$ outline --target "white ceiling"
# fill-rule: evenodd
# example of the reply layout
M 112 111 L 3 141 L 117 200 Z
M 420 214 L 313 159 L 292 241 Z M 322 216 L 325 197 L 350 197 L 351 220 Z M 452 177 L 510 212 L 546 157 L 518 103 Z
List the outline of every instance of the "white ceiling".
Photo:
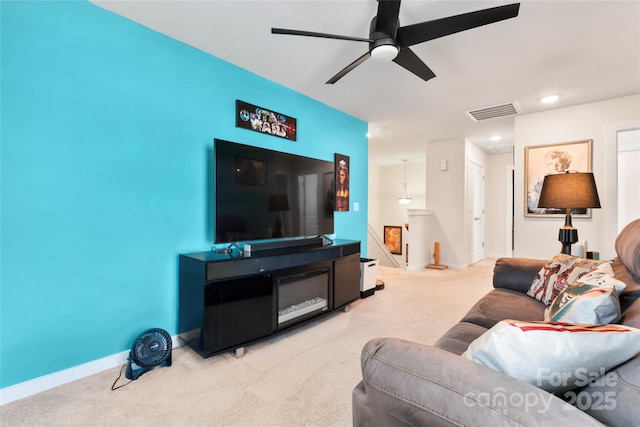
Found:
M 514 116 L 478 122 L 471 121 L 465 111 L 516 101 L 522 114 L 640 93 L 640 1 L 522 1 L 518 17 L 434 40 L 411 48 L 438 76 L 425 82 L 394 63 L 379 63 L 369 60 L 333 85 L 324 84 L 331 77 L 368 50 L 367 43 L 271 34 L 271 26 L 368 38 L 369 24 L 378 9 L 375 0 L 329 1 L 271 1 L 201 1 L 109 0 L 93 2 L 102 7 L 368 122 L 370 133 L 370 161 L 375 164 L 401 164 L 402 159 L 423 161 L 424 143 L 465 138 L 491 152 L 490 146 L 513 143 Z M 399 21 L 402 26 L 510 3 L 501 1 L 404 0 L 401 5 Z M 542 105 L 538 99 L 549 93 L 560 93 L 561 99 L 551 107 Z M 493 134 L 504 138 L 497 143 L 489 140 Z

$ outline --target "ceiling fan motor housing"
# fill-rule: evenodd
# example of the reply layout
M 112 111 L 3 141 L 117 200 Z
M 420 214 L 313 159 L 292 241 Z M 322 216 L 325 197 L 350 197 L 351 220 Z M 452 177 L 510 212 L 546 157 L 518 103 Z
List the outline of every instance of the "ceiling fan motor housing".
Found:
M 398 54 L 400 49 L 400 45 L 395 39 L 396 34 L 399 23 L 397 19 L 396 20 L 395 30 L 391 28 L 386 29 L 389 33 L 391 29 L 394 34 L 388 34 L 377 28 L 378 21 L 375 15 L 370 22 L 370 39 L 375 40 L 369 43 L 369 49 L 372 59 L 378 62 L 391 62 Z

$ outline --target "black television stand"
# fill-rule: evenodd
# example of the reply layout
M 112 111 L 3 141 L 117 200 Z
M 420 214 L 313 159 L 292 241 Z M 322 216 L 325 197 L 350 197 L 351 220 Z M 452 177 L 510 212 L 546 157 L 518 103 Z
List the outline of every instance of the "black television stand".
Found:
M 315 318 L 345 307 L 360 297 L 360 242 L 336 239 L 331 246 L 306 246 L 278 248 L 241 254 L 236 251 L 230 254 L 220 254 L 213 251 L 179 255 L 179 268 L 178 333 L 188 336 L 188 345 L 204 357 L 228 351 L 238 356 L 243 354 L 244 346 Z M 307 240 L 324 242 L 323 238 L 315 238 Z

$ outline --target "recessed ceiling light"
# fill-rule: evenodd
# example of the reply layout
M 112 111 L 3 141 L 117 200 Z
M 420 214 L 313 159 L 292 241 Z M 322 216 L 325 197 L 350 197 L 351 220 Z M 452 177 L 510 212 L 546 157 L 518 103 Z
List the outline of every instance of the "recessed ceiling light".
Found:
M 500 141 L 503 138 L 499 135 L 495 135 L 490 137 L 490 140 L 494 142 Z
M 549 104 L 558 101 L 559 97 L 559 95 L 554 94 L 552 95 L 548 95 L 542 98 L 541 97 L 541 102 L 545 104 Z

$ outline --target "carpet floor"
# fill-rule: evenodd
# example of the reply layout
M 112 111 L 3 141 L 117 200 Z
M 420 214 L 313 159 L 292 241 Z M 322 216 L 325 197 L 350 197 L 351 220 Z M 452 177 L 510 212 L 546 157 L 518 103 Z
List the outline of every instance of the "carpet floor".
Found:
M 118 390 L 111 391 L 111 386 L 120 372 L 120 368 L 114 368 L 0 407 L 0 423 L 3 427 L 16 426 L 266 426 L 347 426 L 352 425 L 351 392 L 360 379 L 360 351 L 367 341 L 376 337 L 397 337 L 430 345 L 459 320 L 478 299 L 490 290 L 494 259 L 486 259 L 466 269 L 410 271 L 379 266 L 378 278 L 384 281 L 386 287 L 367 298 L 354 302 L 348 311 L 337 311 L 276 336 L 246 347 L 243 357 L 237 358 L 227 353 L 204 359 L 187 347 L 173 350 L 173 366 L 164 368 L 158 367 Z M 118 385 L 128 382 L 123 375 Z

